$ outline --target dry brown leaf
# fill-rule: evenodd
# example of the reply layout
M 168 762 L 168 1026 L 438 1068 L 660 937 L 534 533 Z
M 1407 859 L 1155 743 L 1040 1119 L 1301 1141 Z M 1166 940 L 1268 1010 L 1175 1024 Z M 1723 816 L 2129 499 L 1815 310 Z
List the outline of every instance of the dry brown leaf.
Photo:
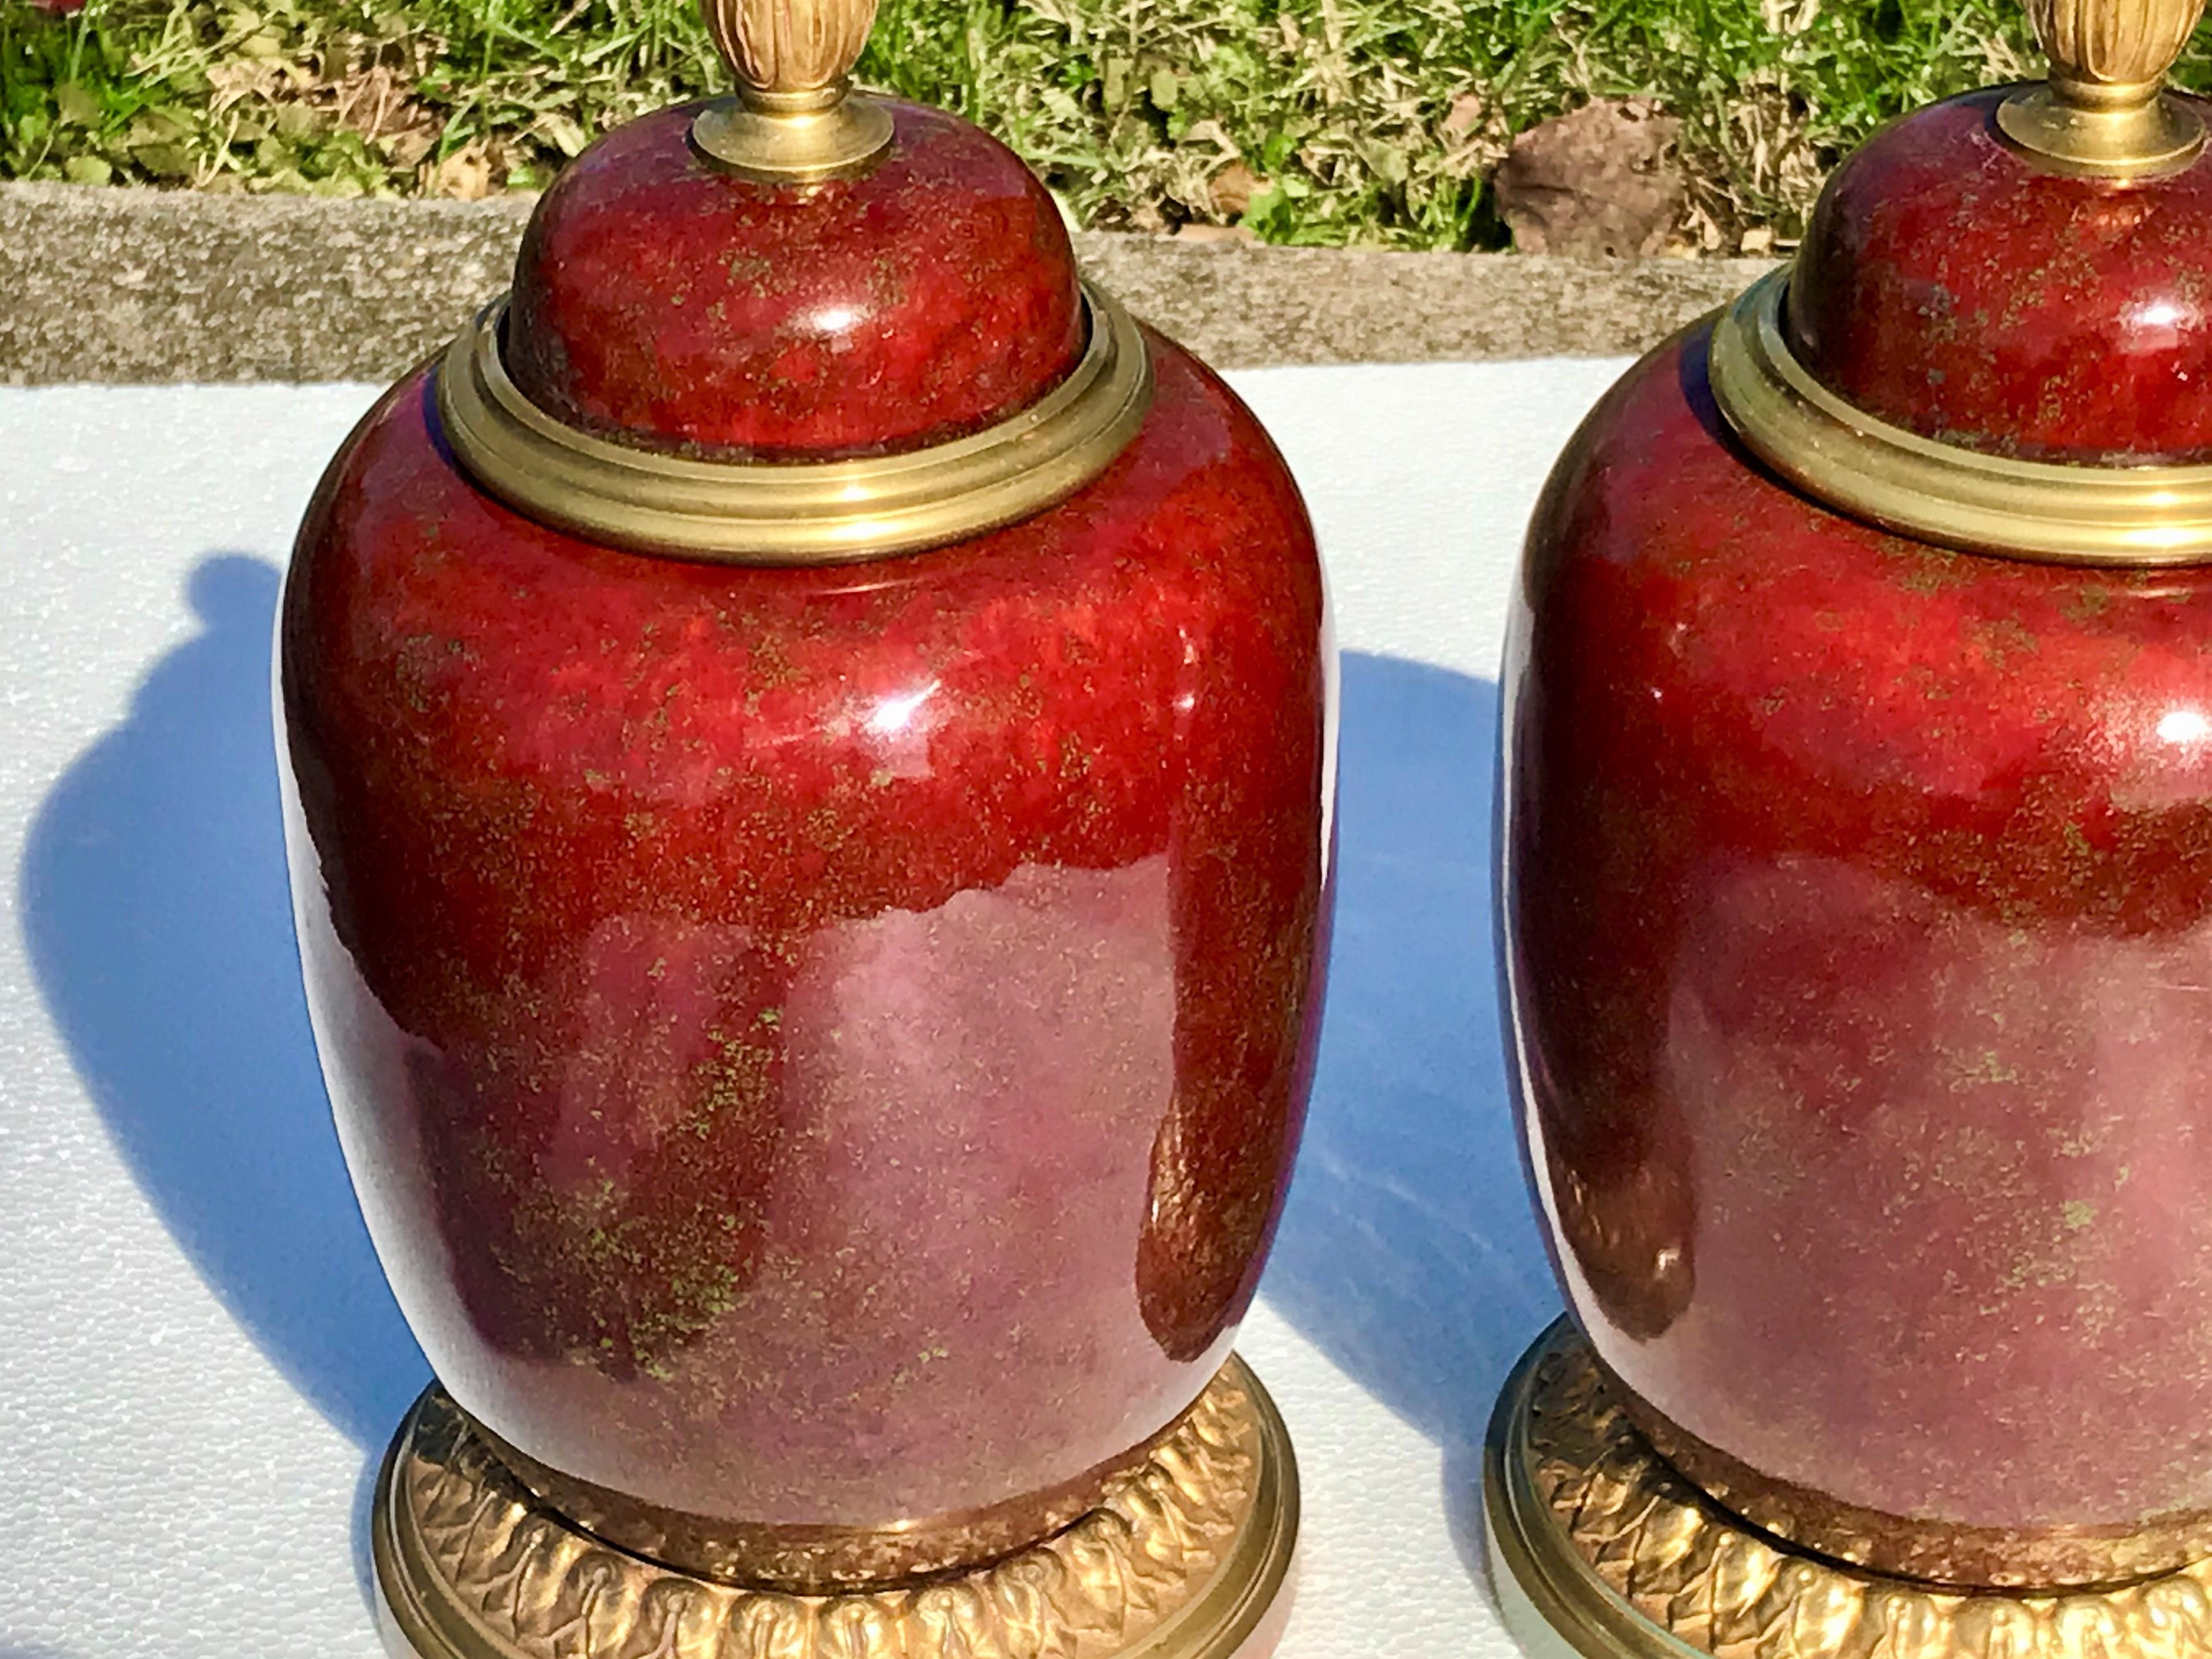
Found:
M 1232 161 L 1212 176 L 1208 191 L 1215 210 L 1231 218 L 1241 217 L 1249 208 L 1253 198 L 1267 188 L 1268 184 L 1242 161 Z
M 1644 100 L 1595 100 L 1581 108 L 1519 134 L 1493 178 L 1498 209 L 1521 252 L 1623 257 L 1656 254 L 1665 246 L 1680 222 L 1686 201 L 1686 182 L 1674 155 L 1680 124 Z
M 495 176 L 503 179 L 504 168 L 495 175 L 490 146 L 484 139 L 473 139 L 427 170 L 425 194 L 469 201 L 485 199 L 493 191 Z

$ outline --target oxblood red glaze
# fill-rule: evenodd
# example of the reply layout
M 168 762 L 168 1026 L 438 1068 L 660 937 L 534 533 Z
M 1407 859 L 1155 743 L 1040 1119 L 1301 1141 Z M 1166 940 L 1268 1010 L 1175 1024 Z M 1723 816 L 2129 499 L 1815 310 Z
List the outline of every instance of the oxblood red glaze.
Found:
M 1884 130 L 1844 163 L 1824 190 L 1793 273 L 1788 319 L 1794 347 L 1820 380 L 1858 407 L 1924 435 L 1989 452 L 2054 461 L 2212 459 L 2212 285 L 2204 250 L 2212 244 L 2212 155 L 2177 175 L 2135 184 L 2067 177 L 2044 170 L 1996 137 L 1992 118 L 2002 90 L 1977 93 L 1925 109 Z
M 1848 1551 L 1893 1571 L 1996 1571 L 1971 1528 L 2045 1547 L 2069 1528 L 2124 1532 L 2212 1508 L 2212 571 L 2100 572 L 1943 552 L 1836 517 L 1771 479 L 1724 438 L 1705 386 L 1702 329 L 1647 357 L 1592 414 L 1553 476 L 1534 520 L 1505 665 L 1504 872 L 1508 966 L 1530 1156 L 1574 1313 L 1650 1420 L 1872 1524 Z M 1804 1507 L 1767 1524 L 1819 1534 Z
M 1294 485 L 1250 414 L 1193 359 L 1155 338 L 1158 398 L 1139 436 L 1103 477 L 1054 510 L 956 548 L 831 569 L 752 569 L 608 552 L 534 526 L 471 489 L 434 433 L 423 376 L 388 397 L 334 465 L 304 526 L 283 611 L 283 710 L 296 787 L 294 861 L 310 997 L 346 1152 L 394 1290 L 442 1382 L 500 1437 L 555 1469 L 675 1510 L 753 1523 L 872 1528 L 1000 1503 L 1081 1475 L 1168 1426 L 1221 1362 L 1260 1269 L 1297 1140 L 1321 1000 L 1327 643 L 1316 552 Z
M 976 129 L 939 112 L 893 102 L 894 146 L 866 175 L 802 189 L 750 183 L 703 160 L 687 142 L 696 105 L 656 112 L 610 134 L 565 169 L 533 214 L 518 262 L 507 334 L 507 364 L 519 387 L 541 407 L 574 426 L 663 446 L 819 457 L 915 447 L 981 428 L 1036 401 L 1066 374 L 1085 343 L 1083 308 L 1069 240 L 1054 200 L 1017 157 Z

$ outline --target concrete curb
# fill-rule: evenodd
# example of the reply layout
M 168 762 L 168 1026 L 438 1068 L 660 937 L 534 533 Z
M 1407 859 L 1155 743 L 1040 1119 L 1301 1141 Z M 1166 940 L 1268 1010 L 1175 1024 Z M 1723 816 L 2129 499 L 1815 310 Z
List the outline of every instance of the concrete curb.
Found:
M 10 383 L 388 380 L 428 354 L 506 283 L 530 202 L 351 202 L 14 183 L 0 185 L 0 380 Z M 1559 258 L 1281 248 L 1087 233 L 1078 239 L 1085 267 L 1143 315 L 1222 368 L 1362 361 L 1422 362 L 1636 352 L 1737 292 L 1767 266 L 1752 260 L 1584 262 Z

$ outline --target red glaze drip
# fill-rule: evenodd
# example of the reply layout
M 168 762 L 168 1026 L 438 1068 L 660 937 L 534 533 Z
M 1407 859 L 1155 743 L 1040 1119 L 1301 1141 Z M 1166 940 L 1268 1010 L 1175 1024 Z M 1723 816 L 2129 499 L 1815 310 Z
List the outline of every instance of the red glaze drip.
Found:
M 1072 247 L 1054 200 L 1016 156 L 973 127 L 940 112 L 894 103 L 894 148 L 866 175 L 805 188 L 750 183 L 702 158 L 687 142 L 695 106 L 661 111 L 614 131 L 566 168 L 534 212 L 519 258 L 506 340 L 507 365 L 519 388 L 551 415 L 586 429 L 663 447 L 815 458 L 915 447 L 976 430 L 1032 404 L 1073 368 L 1085 340 Z
M 2134 184 L 2063 176 L 2044 170 L 1995 137 L 1992 114 L 2003 93 L 1990 90 L 1936 105 L 1886 129 L 1850 157 L 1826 186 L 1791 277 L 1788 319 L 1794 345 L 1818 379 L 1859 408 L 1926 436 L 1990 453 L 2073 462 L 2212 459 L 2212 281 L 2203 251 L 2212 241 L 2212 155 L 2179 175 Z
M 1248 1304 L 1289 1175 L 1314 1051 L 1326 917 L 1322 805 L 1327 645 L 1317 556 L 1295 488 L 1258 424 L 1218 380 L 1158 339 L 1158 397 L 1142 433 L 1100 480 L 1049 513 L 955 548 L 832 570 L 749 568 L 632 556 L 583 544 L 519 518 L 469 488 L 427 422 L 424 377 L 388 397 L 333 465 L 304 527 L 283 612 L 283 693 L 306 974 L 343 1139 L 382 1260 L 426 1353 L 458 1401 L 508 1442 L 553 1468 L 674 1510 L 747 1522 L 873 1528 L 997 1504 L 1079 1476 L 1160 1431 L 1203 1388 Z
M 1526 1133 L 1571 1304 L 1607 1363 L 1652 1409 L 1764 1478 L 1919 1527 L 2126 1529 L 2207 1507 L 2212 1476 L 2212 571 L 2102 572 L 1948 553 L 1841 520 L 1771 480 L 1723 438 L 1704 381 L 1706 335 L 1697 331 L 1658 349 L 1612 392 L 1571 443 L 1541 500 L 1510 633 L 1505 684 L 1504 915 Z M 1929 1559 L 1892 1552 L 1878 1527 L 1862 1558 L 1898 1571 Z

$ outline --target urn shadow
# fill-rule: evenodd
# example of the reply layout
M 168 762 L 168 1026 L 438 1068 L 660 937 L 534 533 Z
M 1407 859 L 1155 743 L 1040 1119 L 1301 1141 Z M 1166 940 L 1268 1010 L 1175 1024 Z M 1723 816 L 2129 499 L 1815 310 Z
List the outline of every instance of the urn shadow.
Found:
M 1492 811 L 1498 691 L 1489 681 L 1391 658 L 1347 652 L 1343 659 L 1336 922 L 1316 1085 L 1294 1181 L 1262 1290 L 1273 1306 L 1380 1401 L 1438 1443 L 1444 1455 L 1450 1526 L 1463 1559 L 1480 1572 L 1480 1453 L 1492 1404 L 1510 1366 L 1561 1305 L 1523 1176 L 1503 1054 L 1492 907 Z
M 89 1092 L 142 1189 L 204 1279 L 288 1380 L 371 1456 L 354 1499 L 360 1541 L 379 1449 L 429 1375 L 374 1257 L 337 1145 L 306 1014 L 285 873 L 268 687 L 278 573 L 263 560 L 216 554 L 193 570 L 188 592 L 202 631 L 164 656 L 139 686 L 127 719 L 78 757 L 40 806 L 19 872 L 19 903 L 38 983 Z M 1489 896 L 1497 689 L 1487 681 L 1356 652 L 1344 656 L 1337 910 L 1327 1016 L 1304 1148 L 1263 1288 L 1272 1304 L 1380 1401 L 1438 1443 L 1444 1457 L 1451 1531 L 1470 1567 L 1480 1572 L 1479 1449 L 1498 1383 L 1559 1304 L 1523 1183 L 1501 1054 Z
M 187 592 L 202 631 L 164 656 L 138 686 L 127 719 L 78 757 L 45 800 L 27 840 L 17 895 L 34 975 L 78 1072 L 137 1183 L 204 1280 L 290 1383 L 365 1450 L 379 1450 L 429 1372 L 390 1294 L 367 1235 L 336 1139 L 307 1019 L 289 907 L 270 702 L 271 638 L 280 577 L 264 561 L 216 554 L 194 568 Z

